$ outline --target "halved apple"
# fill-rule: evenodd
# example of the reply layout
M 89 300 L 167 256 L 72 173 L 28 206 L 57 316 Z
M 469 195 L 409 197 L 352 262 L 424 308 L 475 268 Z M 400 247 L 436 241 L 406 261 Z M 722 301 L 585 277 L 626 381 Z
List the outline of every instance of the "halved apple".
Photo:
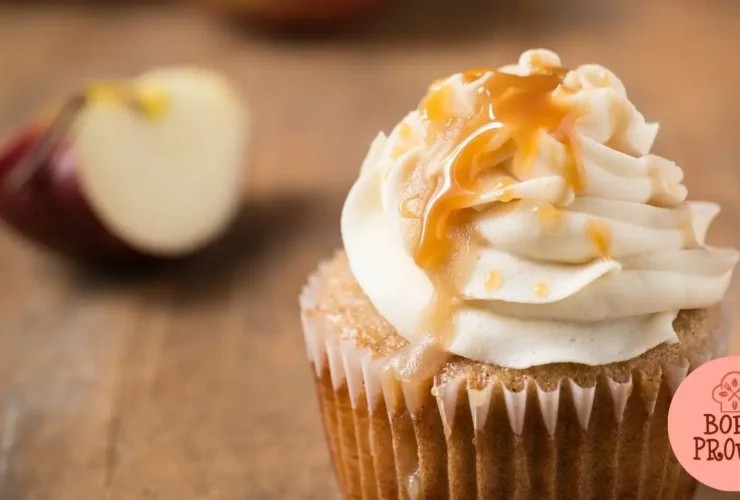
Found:
M 81 258 L 112 259 L 134 255 L 177 257 L 195 252 L 219 237 L 228 226 L 240 206 L 243 193 L 247 126 L 246 111 L 236 91 L 226 79 L 212 71 L 185 67 L 154 70 L 130 81 L 90 85 L 80 96 L 73 97 L 53 122 L 29 127 L 0 157 L 0 216 L 22 233 L 40 243 L 66 254 Z

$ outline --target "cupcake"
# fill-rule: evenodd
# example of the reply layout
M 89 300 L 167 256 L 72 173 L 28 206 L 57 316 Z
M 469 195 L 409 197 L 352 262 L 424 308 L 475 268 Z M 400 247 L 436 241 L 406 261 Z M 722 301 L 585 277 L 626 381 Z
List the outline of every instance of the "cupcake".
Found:
M 343 495 L 352 499 L 550 499 L 690 499 L 696 485 L 676 461 L 667 438 L 667 413 L 674 391 L 692 369 L 726 352 L 730 333 L 721 305 L 739 254 L 705 245 L 705 234 L 719 207 L 711 202 L 687 202 L 682 170 L 671 161 L 649 153 L 658 130 L 630 103 L 621 80 L 598 64 L 566 70 L 555 53 L 531 49 L 515 65 L 456 74 L 433 83 L 417 109 L 408 114 L 388 136 L 381 133 L 373 143 L 344 205 L 341 223 L 344 248 L 312 274 L 300 297 L 304 332 L 334 466 Z

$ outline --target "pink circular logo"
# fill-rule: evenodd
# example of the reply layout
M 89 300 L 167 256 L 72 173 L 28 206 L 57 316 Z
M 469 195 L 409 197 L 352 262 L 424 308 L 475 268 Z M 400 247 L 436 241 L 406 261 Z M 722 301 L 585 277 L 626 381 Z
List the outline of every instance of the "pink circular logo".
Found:
M 740 397 L 740 357 L 725 357 L 704 364 L 689 375 L 678 387 L 670 407 L 668 419 L 668 432 L 672 448 L 678 460 L 688 473 L 701 482 L 715 489 L 726 491 L 740 491 Z

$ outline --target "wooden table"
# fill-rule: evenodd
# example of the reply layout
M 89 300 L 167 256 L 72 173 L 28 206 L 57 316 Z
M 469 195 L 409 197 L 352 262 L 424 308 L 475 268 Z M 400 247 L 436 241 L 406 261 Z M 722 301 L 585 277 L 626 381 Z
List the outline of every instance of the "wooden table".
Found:
M 109 275 L 74 268 L 30 246 L 6 231 L 0 232 L 0 499 L 204 499 L 333 498 L 336 494 L 304 352 L 296 298 L 305 276 L 340 244 L 337 215 L 369 143 L 379 129 L 387 130 L 420 99 L 428 81 L 452 71 L 513 61 L 524 48 L 547 45 L 561 53 L 566 64 L 600 61 L 621 75 L 635 102 L 648 118 L 663 122 L 656 150 L 683 165 L 693 198 L 718 200 L 726 209 L 711 231 L 715 244 L 740 246 L 740 139 L 739 2 L 729 0 L 588 2 L 562 0 L 471 2 L 462 13 L 452 10 L 462 2 L 413 0 L 356 33 L 316 41 L 279 40 L 239 34 L 179 7 L 0 6 L 0 137 L 4 138 L 46 104 L 58 99 L 88 77 L 128 75 L 161 63 L 192 62 L 218 66 L 239 81 L 251 102 L 254 124 L 248 208 L 227 239 L 199 258 L 160 270 Z M 706 499 L 732 496 L 706 492 Z

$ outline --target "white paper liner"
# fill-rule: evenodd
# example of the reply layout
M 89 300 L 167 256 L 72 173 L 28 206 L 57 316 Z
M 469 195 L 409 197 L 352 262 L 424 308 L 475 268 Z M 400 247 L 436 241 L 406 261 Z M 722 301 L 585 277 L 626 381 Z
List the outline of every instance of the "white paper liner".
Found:
M 377 363 L 372 359 L 372 356 L 367 356 L 362 359 L 362 374 L 367 401 L 368 408 L 375 408 L 378 400 L 382 393 L 382 382 L 379 375 L 379 371 L 377 367 Z
M 560 399 L 560 392 L 561 382 L 558 382 L 557 387 L 551 391 L 546 391 L 537 386 L 538 401 L 545 425 L 550 435 L 554 435 L 556 427 L 558 415 L 558 411 Z
M 441 385 L 435 385 L 432 390 L 432 393 L 436 398 L 445 434 L 448 439 L 450 437 L 456 409 L 456 403 L 459 384 L 464 383 L 464 377 L 460 377 L 448 383 Z
M 622 383 L 609 379 L 607 381 L 613 399 L 614 407 L 614 419 L 618 422 L 622 422 L 627 401 L 632 392 L 633 386 L 631 373 L 627 382 Z
M 473 423 L 475 429 L 481 429 L 485 426 L 489 412 L 491 400 L 491 395 L 494 383 L 490 382 L 482 389 L 477 390 L 470 387 L 468 387 L 468 393 L 469 401 Z
M 589 423 L 592 410 L 596 387 L 582 387 L 572 380 L 568 380 L 575 409 L 579 423 L 582 429 L 587 429 Z
M 342 362 L 342 367 L 345 375 L 349 393 L 353 408 L 357 407 L 359 398 L 364 396 L 365 390 L 365 384 L 363 372 L 363 359 L 367 358 L 371 359 L 373 354 L 368 350 L 355 349 L 354 342 L 348 339 L 340 341 L 340 354 Z
M 521 434 L 524 425 L 524 421 L 527 399 L 527 394 L 529 386 L 529 380 L 526 380 L 524 389 L 516 392 L 509 390 L 505 385 L 503 386 L 504 398 L 511 428 L 517 434 Z

